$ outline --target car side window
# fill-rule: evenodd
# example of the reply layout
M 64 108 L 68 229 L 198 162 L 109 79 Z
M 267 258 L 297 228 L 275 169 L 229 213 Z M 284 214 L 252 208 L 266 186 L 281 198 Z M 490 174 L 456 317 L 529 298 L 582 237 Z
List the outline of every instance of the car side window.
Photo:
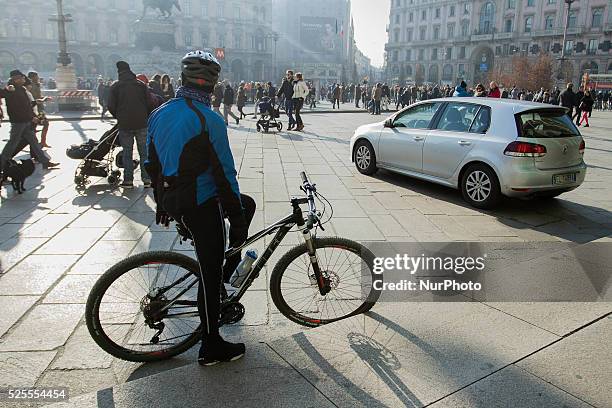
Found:
M 412 129 L 427 129 L 441 104 L 439 101 L 435 103 L 429 103 L 421 104 L 412 108 L 408 109 L 395 118 L 393 123 L 394 127 L 404 127 Z
M 477 133 L 482 134 L 486 133 L 490 126 L 491 115 L 491 111 L 489 107 L 482 106 L 475 118 L 473 122 L 469 131 L 471 133 Z
M 475 117 L 479 111 L 480 105 L 460 103 L 452 103 L 448 103 L 438 122 L 436 128 L 440 130 L 459 132 L 468 132 L 473 122 Z

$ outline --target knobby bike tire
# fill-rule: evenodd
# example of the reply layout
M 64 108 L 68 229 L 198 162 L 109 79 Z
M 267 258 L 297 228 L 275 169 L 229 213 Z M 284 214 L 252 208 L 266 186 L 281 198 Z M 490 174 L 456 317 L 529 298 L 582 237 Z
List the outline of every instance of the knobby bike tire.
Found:
M 280 259 L 273 270 L 270 280 L 270 289 L 271 297 L 275 305 L 282 314 L 290 320 L 301 325 L 309 327 L 316 327 L 369 311 L 374 305 L 380 296 L 380 291 L 377 291 L 372 288 L 364 303 L 353 311 L 343 316 L 332 319 L 314 319 L 300 314 L 292 309 L 286 302 L 282 295 L 281 286 L 282 277 L 284 273 L 293 261 L 303 254 L 307 254 L 307 248 L 305 242 L 293 248 Z M 350 251 L 360 257 L 368 266 L 372 275 L 372 281 L 376 275 L 373 271 L 374 257 L 373 253 L 368 249 L 357 242 L 342 238 L 336 237 L 326 237 L 324 238 L 314 238 L 314 245 L 316 249 L 331 248 L 338 248 Z M 382 279 L 379 275 L 376 279 Z
M 117 358 L 134 362 L 149 362 L 165 360 L 185 352 L 196 344 L 200 339 L 199 327 L 194 333 L 181 342 L 165 351 L 139 352 L 122 347 L 111 340 L 106 334 L 101 326 L 99 312 L 100 303 L 109 287 L 124 274 L 135 268 L 151 263 L 165 263 L 179 266 L 197 276 L 199 269 L 197 261 L 185 255 L 168 251 L 150 251 L 131 256 L 119 262 L 106 271 L 95 284 L 87 300 L 85 315 L 86 322 L 89 332 L 93 339 L 103 350 Z

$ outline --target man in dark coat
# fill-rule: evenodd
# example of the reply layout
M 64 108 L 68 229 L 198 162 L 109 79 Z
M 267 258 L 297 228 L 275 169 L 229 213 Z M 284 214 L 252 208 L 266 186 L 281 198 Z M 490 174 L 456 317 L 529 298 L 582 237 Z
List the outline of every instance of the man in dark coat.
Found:
M 560 105 L 568 109 L 568 115 L 572 120 L 573 116 L 572 114 L 575 101 L 576 97 L 573 91 L 573 83 L 568 83 L 565 90 L 560 93 L 559 97 L 559 101 Z
M 11 125 L 9 140 L 4 147 L 0 156 L 0 172 L 4 170 L 7 162 L 11 159 L 18 153 L 17 148 L 24 141 L 28 143 L 32 152 L 37 160 L 47 169 L 58 166 L 60 164 L 51 162 L 43 152 L 35 136 L 34 127 L 35 120 L 32 102 L 25 89 L 26 76 L 18 70 L 10 71 L 10 80 L 6 88 L 0 90 L 0 97 L 5 99 L 7 107 L 7 112 Z
M 575 113 L 573 117 L 575 120 L 576 125 L 579 125 L 581 117 L 582 111 L 580 107 L 580 104 L 584 96 L 584 92 L 582 88 L 583 87 L 580 87 L 578 93 L 577 91 L 574 95 L 574 101 Z
M 124 61 L 118 61 L 116 65 L 118 72 L 118 80 L 113 83 L 109 90 L 108 103 L 108 110 L 117 120 L 119 132 L 118 138 L 123 150 L 124 177 L 121 186 L 125 188 L 133 188 L 133 147 L 135 139 L 140 160 L 141 177 L 145 187 L 150 187 L 151 182 L 144 166 L 147 156 L 146 140 L 147 134 L 148 107 L 147 102 L 147 86 L 136 78 L 135 74 L 131 71 L 128 63 Z
M 232 117 L 235 120 L 236 124 L 239 124 L 239 119 L 231 110 L 234 103 L 234 92 L 229 83 L 226 83 L 223 96 L 223 116 L 227 127 L 228 123 L 228 115 Z

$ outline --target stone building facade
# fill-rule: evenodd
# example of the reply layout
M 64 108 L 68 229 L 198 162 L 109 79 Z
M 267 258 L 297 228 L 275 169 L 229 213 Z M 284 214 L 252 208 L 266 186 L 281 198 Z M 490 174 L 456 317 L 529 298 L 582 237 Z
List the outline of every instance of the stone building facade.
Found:
M 157 11 L 149 10 L 145 19 L 171 25 L 174 29 L 173 50 L 163 46 L 146 49 L 138 44 L 138 21 L 141 17 L 143 8 L 142 0 L 64 0 L 64 14 L 71 14 L 73 21 L 67 24 L 68 49 L 78 76 L 86 78 L 105 77 L 112 78 L 116 76 L 115 62 L 121 59 L 129 61 L 135 71 L 149 74 L 166 73 L 176 77 L 180 68 L 180 59 L 188 50 L 224 48 L 225 59 L 221 61 L 223 77 L 232 81 L 249 80 L 271 80 L 273 71 L 273 42 L 271 36 L 272 0 L 180 0 L 181 11 L 174 9 L 172 17 L 165 21 L 161 19 Z M 49 21 L 49 17 L 57 12 L 56 2 L 51 0 L 13 0 L 12 2 L 0 1 L 3 13 L 0 17 L 0 77 L 6 77 L 11 69 L 36 70 L 46 77 L 53 76 L 57 57 L 57 23 Z
M 445 83 L 453 84 L 459 79 L 465 79 L 471 83 L 484 81 L 488 73 L 509 69 L 512 57 L 517 54 L 534 58 L 542 52 L 550 53 L 555 60 L 560 57 L 568 6 L 563 0 L 488 0 L 466 1 L 438 0 L 391 0 L 385 67 L 387 80 L 394 81 Z M 612 73 L 612 55 L 609 48 L 612 31 L 611 0 L 575 0 L 571 6 L 566 46 L 566 69 L 573 81 L 577 81 L 586 70 L 592 73 Z

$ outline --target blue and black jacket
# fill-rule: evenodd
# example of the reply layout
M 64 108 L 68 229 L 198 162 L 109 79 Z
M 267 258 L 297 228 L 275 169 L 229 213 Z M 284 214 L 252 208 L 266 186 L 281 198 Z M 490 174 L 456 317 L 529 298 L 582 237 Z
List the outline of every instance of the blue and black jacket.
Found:
M 172 99 L 156 110 L 149 116 L 147 141 L 148 159 L 145 164 L 154 184 L 157 203 L 173 216 L 179 216 L 213 198 L 218 197 L 225 212 L 230 219 L 237 216 L 243 216 L 236 170 L 228 139 L 226 126 L 223 118 L 201 102 L 180 97 Z

